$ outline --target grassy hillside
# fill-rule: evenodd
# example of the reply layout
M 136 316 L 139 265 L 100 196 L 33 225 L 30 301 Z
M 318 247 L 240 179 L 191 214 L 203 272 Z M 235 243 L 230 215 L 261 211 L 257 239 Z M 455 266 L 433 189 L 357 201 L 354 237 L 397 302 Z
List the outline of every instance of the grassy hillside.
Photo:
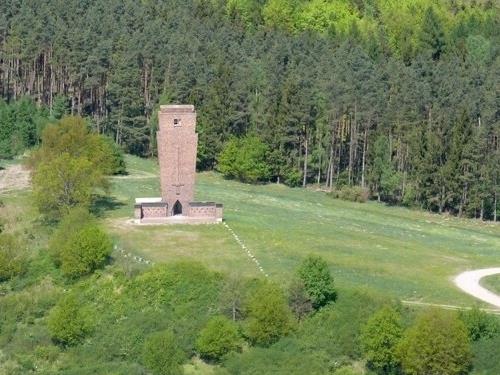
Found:
M 256 257 L 269 277 L 278 281 L 294 270 L 302 258 L 309 253 L 316 253 L 327 259 L 339 286 L 365 286 L 400 298 L 426 302 L 468 305 L 476 301 L 455 288 L 452 282 L 453 276 L 464 270 L 497 265 L 500 259 L 500 225 L 436 215 L 402 208 L 390 207 L 373 202 L 362 204 L 334 200 L 319 191 L 288 188 L 280 185 L 255 186 L 224 180 L 217 174 L 203 173 L 197 176 L 196 200 L 214 200 L 225 204 L 224 219 Z M 127 157 L 129 176 L 113 178 L 112 199 L 100 203 L 111 210 L 103 211 L 109 228 L 122 248 L 156 262 L 165 262 L 176 258 L 190 258 L 202 261 L 211 268 L 248 275 L 260 275 L 259 270 L 223 225 L 181 226 L 132 226 L 126 222 L 132 217 L 134 197 L 159 196 L 159 185 L 156 162 L 132 157 Z

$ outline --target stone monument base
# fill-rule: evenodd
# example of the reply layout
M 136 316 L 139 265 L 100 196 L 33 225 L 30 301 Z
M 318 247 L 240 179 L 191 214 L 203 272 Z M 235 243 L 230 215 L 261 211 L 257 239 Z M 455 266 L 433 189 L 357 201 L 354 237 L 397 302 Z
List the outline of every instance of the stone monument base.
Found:
M 183 214 L 179 215 L 172 215 L 172 208 L 168 208 L 168 203 L 163 201 L 162 198 L 137 198 L 134 207 L 134 217 L 136 222 L 140 224 L 204 224 L 222 222 L 223 212 L 223 205 L 212 202 L 190 202 L 188 207 L 183 210 Z

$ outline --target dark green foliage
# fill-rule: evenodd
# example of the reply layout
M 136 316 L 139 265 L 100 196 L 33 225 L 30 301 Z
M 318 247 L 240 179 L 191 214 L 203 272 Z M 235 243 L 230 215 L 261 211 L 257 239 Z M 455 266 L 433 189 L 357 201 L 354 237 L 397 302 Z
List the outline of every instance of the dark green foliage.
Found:
M 495 359 L 500 357 L 500 335 L 498 334 L 490 338 L 484 337 L 472 343 L 472 348 L 474 363 L 474 373 L 487 375 L 488 374 L 495 374 L 500 373 L 500 362 Z
M 471 340 L 476 341 L 482 338 L 489 339 L 494 337 L 500 334 L 500 323 L 499 319 L 494 316 L 483 311 L 476 307 L 475 307 L 470 310 L 461 311 L 459 315 L 460 318 L 464 323 L 468 331 Z
M 386 306 L 374 314 L 369 320 L 363 329 L 361 340 L 362 342 L 364 355 L 367 361 L 368 366 L 373 369 L 378 373 L 383 374 L 397 373 L 400 364 L 396 350 L 398 344 L 402 336 L 403 331 L 400 313 L 390 307 Z
M 175 335 L 170 331 L 163 331 L 152 335 L 145 341 L 143 353 L 143 360 L 146 367 L 155 375 L 181 375 L 184 374 L 180 365 L 185 359 L 185 357 L 180 349 L 179 349 Z
M 14 235 L 5 233 L 0 233 L 0 282 L 10 279 L 15 276 L 21 274 L 26 268 L 27 259 L 26 258 L 24 246 Z
M 24 98 L 11 104 L 6 103 L 0 99 L 0 158 L 11 158 L 23 152 L 26 148 L 31 147 L 37 144 L 39 140 L 41 130 L 43 126 L 48 120 L 48 115 L 42 110 L 35 105 L 33 101 L 28 98 Z
M 270 170 L 266 160 L 267 146 L 255 136 L 248 136 L 241 139 L 234 138 L 229 140 L 218 159 L 218 169 L 225 177 L 237 179 L 241 181 L 255 183 L 259 181 L 267 181 L 270 176 Z
M 222 316 L 215 316 L 208 321 L 206 326 L 201 331 L 196 341 L 196 348 L 201 357 L 210 360 L 220 360 L 225 355 L 232 351 L 237 351 L 241 349 L 242 340 L 238 330 L 238 326 L 232 321 Z
M 240 354 L 231 354 L 224 361 L 224 366 L 228 368 L 230 373 L 247 374 L 316 374 L 320 375 L 333 372 L 337 369 L 350 365 L 353 359 L 361 359 L 361 331 L 370 317 L 383 306 L 390 302 L 385 298 L 363 291 L 341 290 L 336 304 L 327 306 L 315 314 L 303 320 L 293 333 L 266 348 L 254 347 L 244 351 Z
M 61 298 L 61 299 L 51 311 L 47 319 L 47 325 L 51 336 L 55 342 L 64 345 L 75 345 L 81 342 L 84 337 L 91 331 L 92 325 L 92 318 L 90 312 L 85 308 L 82 305 L 74 294 L 70 294 Z
M 325 260 L 319 256 L 309 255 L 301 264 L 297 272 L 299 277 L 303 284 L 308 295 L 311 299 L 314 308 L 318 309 L 335 300 L 337 295 L 334 286 L 332 277 Z
M 270 345 L 289 333 L 293 327 L 292 313 L 289 309 L 282 291 L 277 285 L 267 282 L 262 284 L 254 290 L 247 303 L 247 319 L 245 323 L 245 334 L 253 343 L 264 346 Z
M 111 138 L 107 137 L 102 137 L 103 144 L 105 151 L 110 157 L 110 164 L 109 169 L 107 172 L 108 174 L 119 175 L 123 175 L 127 174 L 123 151 Z
M 409 375 L 428 374 L 436 374 L 457 375 L 467 373 L 472 365 L 472 355 L 470 343 L 466 328 L 463 322 L 453 313 L 441 310 L 430 310 L 420 314 L 414 324 L 405 333 L 398 347 L 398 356 L 404 372 Z
M 11 157 L 36 144 L 47 117 L 58 119 L 67 114 L 85 116 L 94 131 L 111 137 L 121 150 L 144 156 L 155 156 L 158 103 L 191 103 L 197 108 L 199 140 L 198 169 L 222 169 L 226 175 L 250 182 L 271 180 L 301 187 L 309 183 L 323 184 L 326 189 L 360 186 L 383 201 L 490 220 L 498 218 L 498 128 L 498 28 L 500 11 L 495 1 L 462 1 L 410 0 L 390 1 L 228 0 L 214 1 L 188 0 L 148 1 L 116 0 L 77 2 L 61 7 L 57 0 L 41 2 L 4 1 L 0 10 L 1 50 L 5 68 L 0 80 L 0 95 L 9 103 L 0 105 L 0 156 Z M 233 140 L 258 139 L 236 151 Z M 457 130 L 470 135 L 462 145 L 455 142 Z M 455 129 L 458 121 L 466 125 Z M 20 99 L 24 94 L 34 100 Z
M 339 189 L 336 189 L 329 193 L 333 198 L 341 199 L 343 200 L 363 203 L 367 201 L 369 197 L 369 191 L 365 188 L 357 186 L 344 186 Z

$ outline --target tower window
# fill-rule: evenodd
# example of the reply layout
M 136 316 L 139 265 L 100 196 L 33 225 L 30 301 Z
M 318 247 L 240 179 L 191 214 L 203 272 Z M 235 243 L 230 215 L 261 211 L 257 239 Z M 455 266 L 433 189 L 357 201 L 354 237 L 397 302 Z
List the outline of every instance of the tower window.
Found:
M 180 127 L 181 125 L 181 119 L 174 119 L 174 127 Z

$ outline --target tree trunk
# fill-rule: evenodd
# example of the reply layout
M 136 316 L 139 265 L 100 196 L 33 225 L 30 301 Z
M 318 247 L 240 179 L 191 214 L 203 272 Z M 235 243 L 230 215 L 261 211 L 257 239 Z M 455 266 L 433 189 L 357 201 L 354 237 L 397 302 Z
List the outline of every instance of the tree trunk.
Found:
M 367 127 L 364 132 L 363 152 L 362 157 L 362 167 L 361 184 L 362 188 L 365 188 L 365 174 L 366 162 L 367 142 Z
M 308 154 L 308 142 L 307 135 L 306 133 L 305 140 L 305 144 L 304 142 L 305 150 L 304 160 L 303 171 L 303 184 L 302 182 L 303 187 L 306 187 L 307 180 Z
M 494 195 L 494 199 L 493 212 L 494 222 L 498 221 L 497 220 L 497 191 L 495 191 Z

